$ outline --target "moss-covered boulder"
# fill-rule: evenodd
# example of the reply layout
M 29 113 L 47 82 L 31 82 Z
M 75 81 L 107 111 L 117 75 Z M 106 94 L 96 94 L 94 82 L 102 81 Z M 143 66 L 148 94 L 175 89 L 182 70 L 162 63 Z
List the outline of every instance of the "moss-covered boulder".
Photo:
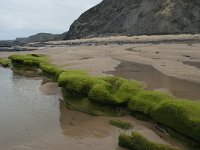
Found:
M 126 103 L 127 104 L 132 97 L 135 96 L 143 90 L 143 87 L 141 83 L 137 81 L 133 80 L 129 80 L 114 76 L 115 77 L 104 77 L 103 80 L 106 81 L 112 85 L 112 92 L 110 92 L 114 95 L 116 102 L 117 100 L 119 104 L 124 103 Z
M 90 90 L 92 85 L 93 85 L 94 79 L 87 74 L 87 73 L 83 71 L 71 70 L 67 70 L 69 71 L 65 71 L 60 74 L 58 79 L 58 83 L 60 87 L 64 87 L 69 92 L 72 94 L 79 96 L 87 96 L 89 91 Z
M 160 106 L 155 109 L 152 113 L 152 118 L 158 122 L 179 132 L 180 133 L 189 137 L 196 140 L 196 141 L 200 142 L 200 104 L 196 102 L 194 102 L 187 100 L 175 100 L 171 101 L 167 101 L 160 104 Z
M 10 66 L 10 61 L 7 59 L 0 58 L 0 65 L 1 65 L 6 68 Z
M 88 97 L 75 97 L 74 95 L 70 95 L 73 93 L 69 92 L 68 91 L 68 90 L 64 88 L 62 88 L 63 97 L 65 102 L 65 104 L 68 108 L 79 111 L 92 115 L 97 116 L 103 116 L 101 115 L 108 116 L 123 116 L 127 114 L 127 110 L 125 107 L 119 108 L 121 107 L 114 107 L 109 105 L 105 105 L 100 103 L 97 103 L 88 99 Z
M 179 100 L 172 97 L 163 93 L 150 91 L 144 91 L 139 93 L 136 97 L 131 97 L 133 98 L 129 101 L 128 108 L 131 112 L 138 112 L 144 115 L 149 117 L 155 121 L 174 130 L 178 132 L 199 142 L 200 142 L 200 104 L 196 102 L 193 102 L 189 100 Z
M 44 73 L 49 74 L 55 77 L 56 77 L 56 80 L 62 72 L 63 72 L 65 71 L 61 69 L 54 65 L 47 63 L 41 63 L 40 62 L 39 67 Z
M 52 77 L 56 79 L 58 78 L 59 74 L 60 74 L 65 70 L 63 70 L 58 67 L 54 65 L 49 63 L 47 56 L 40 54 L 28 54 L 26 55 L 13 55 L 9 56 L 9 60 L 10 58 L 12 62 L 15 67 L 18 66 L 16 67 L 26 68 L 27 66 L 30 67 L 30 66 L 32 67 L 36 67 L 40 68 L 43 72 L 44 73 L 51 76 Z
M 125 134 L 120 134 L 119 139 L 119 146 L 130 149 L 131 150 L 179 150 L 176 148 L 174 148 L 170 146 L 161 144 L 155 143 L 151 141 L 150 141 L 144 137 L 140 134 L 136 132 L 133 132 L 131 136 L 129 136 Z
M 60 86 L 65 88 L 71 92 L 77 95 L 81 95 L 88 96 L 88 98 L 92 101 L 103 104 L 108 105 L 106 104 L 113 105 L 127 105 L 128 101 L 132 98 L 130 97 L 137 95 L 143 88 L 141 84 L 139 82 L 135 81 L 131 81 L 117 77 L 106 77 L 102 78 L 94 77 L 90 76 L 84 72 L 80 71 L 73 71 L 68 70 L 70 71 L 65 71 L 60 74 L 59 77 L 58 81 L 59 85 Z
M 138 94 L 143 88 L 141 84 L 139 82 L 135 81 L 128 80 L 117 77 L 105 77 L 101 79 L 107 83 L 102 82 L 95 84 L 92 88 L 89 94 L 89 98 L 94 101 L 106 104 L 117 105 L 127 105 L 132 96 L 134 96 Z
M 131 123 L 119 120 L 111 120 L 110 119 L 109 124 L 124 130 L 128 130 L 133 128 L 133 125 Z
M 10 58 L 13 64 L 14 64 L 34 66 L 38 66 L 39 68 L 40 63 L 46 63 L 48 62 L 48 58 L 46 56 L 42 55 L 33 54 L 29 54 L 27 55 L 13 55 L 9 56 L 9 60 Z
M 170 100 L 174 99 L 174 98 L 166 94 L 154 91 L 142 91 L 137 95 L 132 97 L 129 103 L 128 108 L 130 111 L 134 112 L 138 112 L 151 117 L 152 112 L 164 101 Z

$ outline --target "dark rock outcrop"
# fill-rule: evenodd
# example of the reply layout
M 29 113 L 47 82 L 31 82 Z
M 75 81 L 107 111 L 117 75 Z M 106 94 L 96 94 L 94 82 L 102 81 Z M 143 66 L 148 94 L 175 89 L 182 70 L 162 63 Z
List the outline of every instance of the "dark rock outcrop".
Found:
M 7 48 L 14 46 L 14 41 L 10 40 L 5 41 L 7 40 L 3 41 L 0 41 L 0 47 L 9 47 Z
M 16 38 L 16 42 L 17 41 L 20 43 L 26 44 L 26 43 L 41 42 L 54 41 L 59 40 L 63 40 L 66 35 L 67 32 L 66 32 L 62 34 L 58 34 L 44 33 L 39 33 L 35 35 L 30 36 L 27 38 Z
M 196 33 L 200 33 L 200 0 L 103 0 L 101 3 L 85 12 L 72 24 L 68 33 L 64 39 L 71 39 L 82 38 L 90 36 L 111 35 L 145 35 L 168 34 Z

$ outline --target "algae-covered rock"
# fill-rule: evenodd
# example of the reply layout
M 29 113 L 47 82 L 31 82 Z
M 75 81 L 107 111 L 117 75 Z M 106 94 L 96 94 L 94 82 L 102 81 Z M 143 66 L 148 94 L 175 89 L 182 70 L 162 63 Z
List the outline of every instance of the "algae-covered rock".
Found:
M 160 104 L 152 113 L 152 118 L 158 122 L 168 127 L 173 129 L 178 132 L 191 138 L 199 142 L 200 142 L 200 104 L 196 102 L 194 102 L 187 100 L 176 100 L 172 101 L 167 101 Z
M 193 102 L 189 100 L 179 100 L 172 97 L 163 93 L 147 91 L 146 91 L 139 93 L 137 96 L 132 98 L 129 103 L 128 108 L 131 112 L 138 112 L 145 115 L 149 117 L 155 121 L 164 125 L 178 132 L 199 142 L 200 142 L 200 104 L 196 102 Z
M 110 124 L 119 128 L 126 130 L 132 129 L 133 127 L 133 125 L 131 123 L 119 120 L 110 120 L 109 123 Z
M 50 74 L 56 77 L 57 79 L 61 73 L 65 71 L 59 68 L 54 65 L 47 63 L 40 63 L 39 68 L 44 72 L 48 74 Z
M 179 150 L 176 148 L 174 148 L 168 145 L 166 145 L 155 143 L 147 139 L 140 134 L 136 132 L 133 132 L 131 136 L 129 136 L 125 134 L 120 134 L 119 139 L 119 146 L 130 149 L 131 150 Z
M 28 54 L 30 55 L 13 55 L 9 56 L 9 59 L 11 59 L 12 63 L 15 64 L 27 65 L 32 66 L 38 66 L 39 68 L 40 63 L 46 63 L 48 62 L 48 58 L 46 56 L 42 55 L 32 54 Z
M 10 65 L 10 61 L 7 59 L 0 58 L 0 65 L 1 65 L 6 68 L 7 67 L 11 66 Z
M 128 107 L 130 111 L 142 113 L 148 116 L 151 116 L 151 114 L 155 108 L 156 109 L 159 106 L 161 102 L 174 99 L 170 96 L 166 94 L 160 92 L 152 91 L 142 91 L 136 96 L 132 97 L 129 103 Z
M 64 87 L 71 92 L 75 94 L 80 95 L 88 96 L 90 100 L 97 102 L 97 103 L 115 105 L 126 105 L 131 98 L 133 96 L 140 92 L 143 89 L 141 84 L 137 82 L 127 80 L 117 77 L 112 77 L 102 78 L 92 77 L 83 72 L 79 71 L 70 71 L 70 70 L 61 73 L 58 80 L 59 86 Z
M 87 97 L 81 97 L 73 95 L 72 96 L 70 92 L 65 88 L 62 88 L 62 91 L 64 99 L 65 104 L 68 108 L 79 111 L 92 115 L 97 116 L 103 116 L 101 115 L 108 116 L 123 116 L 127 114 L 128 113 L 126 107 L 114 107 L 109 105 L 105 105 L 100 103 L 97 103 L 88 99 Z

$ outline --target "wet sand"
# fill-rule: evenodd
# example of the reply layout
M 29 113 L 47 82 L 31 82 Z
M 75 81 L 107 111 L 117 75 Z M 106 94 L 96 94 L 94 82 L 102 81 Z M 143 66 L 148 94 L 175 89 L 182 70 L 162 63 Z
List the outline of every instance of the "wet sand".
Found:
M 120 63 L 127 61 L 135 63 L 143 64 L 143 68 L 140 72 L 135 74 L 133 79 L 140 80 L 148 84 L 149 89 L 154 89 L 161 90 L 170 91 L 176 96 L 183 98 L 188 98 L 198 100 L 200 96 L 198 91 L 200 82 L 200 70 L 199 66 L 200 58 L 200 49 L 199 51 L 200 44 L 196 42 L 199 38 L 195 35 L 178 35 L 175 39 L 180 38 L 186 40 L 189 36 L 190 40 L 189 41 L 181 42 L 176 42 L 164 43 L 160 41 L 167 39 L 162 36 L 149 36 L 127 37 L 113 37 L 101 38 L 85 39 L 70 41 L 62 41 L 48 42 L 45 44 L 50 44 L 49 46 L 43 47 L 38 47 L 34 53 L 43 54 L 49 56 L 51 62 L 65 69 L 79 69 L 88 71 L 91 75 L 100 76 L 105 76 L 107 72 L 115 71 L 116 66 L 119 70 L 120 66 Z M 117 44 L 113 44 L 94 46 L 84 46 L 82 45 L 68 46 L 64 44 L 72 42 L 80 43 L 78 42 L 97 41 L 113 41 L 128 40 L 133 42 L 138 40 L 144 43 L 123 44 L 121 45 Z M 123 77 L 131 78 L 129 74 L 133 74 L 134 66 L 127 64 L 121 72 L 125 72 L 124 73 Z M 0 52 L 0 57 L 7 57 L 12 54 L 14 54 L 17 52 Z M 150 70 L 154 70 L 154 73 L 149 76 L 144 75 L 148 72 L 148 75 Z M 32 53 L 34 52 L 19 52 L 16 54 L 25 54 Z M 170 39 L 174 39 L 173 36 L 168 35 L 167 38 Z M 157 45 L 148 41 L 158 41 Z M 142 77 L 142 79 L 138 78 L 136 74 Z M 158 78 L 160 82 L 155 82 Z M 51 44 L 54 44 L 53 47 L 50 47 Z M 144 67 L 145 65 L 149 65 L 148 67 Z M 145 43 L 146 40 L 150 43 Z
M 151 65 L 158 70 L 166 75 L 196 82 L 200 83 L 200 69 L 196 67 L 189 65 L 185 64 L 186 61 L 191 61 L 200 62 L 200 53 L 199 49 L 200 45 L 198 41 L 199 39 L 199 35 L 180 35 L 174 36 L 170 35 L 166 37 L 164 36 L 148 36 L 126 37 L 113 37 L 101 38 L 85 39 L 70 41 L 57 41 L 44 43 L 48 45 L 41 47 L 37 47 L 36 46 L 37 50 L 30 52 L 0 52 L 0 57 L 7 57 L 12 54 L 24 54 L 33 53 L 44 54 L 50 57 L 51 62 L 65 69 L 80 69 L 87 70 L 90 74 L 95 75 L 106 75 L 102 72 L 108 71 L 112 71 L 120 64 L 119 60 L 128 61 L 145 64 Z M 109 44 L 94 46 L 96 45 L 84 45 L 80 44 L 81 42 L 86 41 L 91 41 L 95 44 L 95 40 L 98 41 L 124 41 L 128 40 L 133 42 L 128 44 Z M 64 43 L 71 43 L 75 42 L 78 43 L 74 46 L 69 46 Z M 166 43 L 162 41 L 170 38 L 171 42 Z M 176 38 L 177 39 L 182 40 L 185 42 L 177 42 Z M 135 42 L 137 40 L 142 42 Z
M 40 91 L 45 95 L 59 95 L 57 94 L 61 95 L 61 90 L 58 86 L 56 82 L 49 82 L 42 84 L 40 87 Z
M 117 76 L 124 77 L 124 78 L 137 80 L 145 83 L 148 90 L 157 90 L 170 93 L 175 96 L 179 98 L 186 98 L 199 101 L 200 103 L 200 95 L 199 91 L 200 87 L 200 84 L 190 81 L 184 80 L 177 78 L 168 76 L 159 71 L 153 67 L 149 65 L 145 65 L 143 64 L 126 61 L 122 61 L 120 65 L 116 67 L 116 71 L 109 72 L 107 72 Z
M 192 66 L 193 66 L 200 69 L 200 62 L 196 62 L 186 61 L 182 63 Z

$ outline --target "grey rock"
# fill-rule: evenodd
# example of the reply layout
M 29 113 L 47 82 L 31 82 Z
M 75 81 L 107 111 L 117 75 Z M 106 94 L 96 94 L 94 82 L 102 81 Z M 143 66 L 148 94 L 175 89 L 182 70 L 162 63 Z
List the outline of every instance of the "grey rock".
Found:
M 149 35 L 172 34 L 177 34 L 190 33 L 194 34 L 196 33 L 200 33 L 200 0 L 103 0 L 101 3 L 85 12 L 71 25 L 70 29 L 64 39 L 72 39 L 88 37 L 96 36 L 117 35 Z

